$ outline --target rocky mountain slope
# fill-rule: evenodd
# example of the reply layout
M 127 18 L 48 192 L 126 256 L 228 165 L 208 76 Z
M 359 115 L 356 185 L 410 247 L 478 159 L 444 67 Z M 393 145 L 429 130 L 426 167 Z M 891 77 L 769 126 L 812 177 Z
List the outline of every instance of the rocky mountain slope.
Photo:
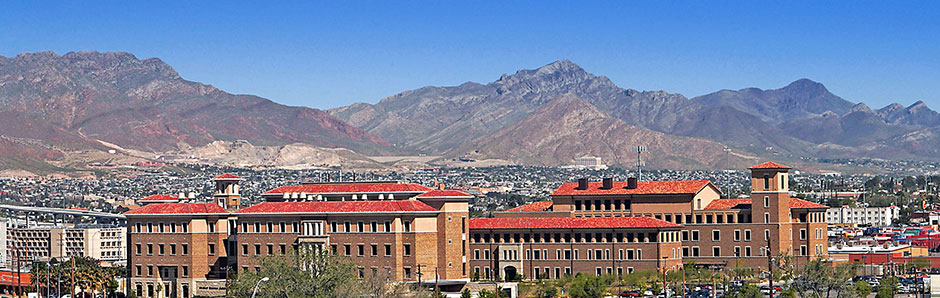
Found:
M 875 111 L 862 104 L 855 104 L 831 93 L 823 84 L 806 79 L 800 79 L 782 88 L 767 90 L 748 88 L 735 91 L 723 90 L 689 100 L 684 96 L 663 91 L 641 91 L 619 88 L 606 77 L 590 74 L 569 60 L 560 60 L 536 69 L 518 71 L 487 84 L 469 82 L 454 87 L 429 87 L 403 92 L 381 100 L 376 104 L 359 103 L 329 110 L 336 117 L 376 135 L 392 140 L 399 146 L 428 153 L 472 151 L 473 147 L 509 154 L 509 151 L 493 149 L 482 140 L 511 132 L 527 136 L 523 128 L 515 128 L 530 120 L 527 116 L 564 93 L 576 96 L 605 114 L 638 128 L 651 130 L 675 137 L 691 137 L 711 140 L 758 155 L 779 159 L 806 157 L 867 157 L 940 160 L 940 155 L 921 149 L 940 144 L 929 132 L 940 128 L 940 115 L 921 102 L 907 107 L 895 104 Z M 706 155 L 689 156 L 689 160 L 706 161 Z M 538 128 L 526 125 L 535 133 Z M 634 145 L 643 145 L 640 139 Z M 537 158 L 543 163 L 549 160 Z
M 515 163 L 558 166 L 573 164 L 574 158 L 586 155 L 599 156 L 606 162 L 614 164 L 634 164 L 637 158 L 632 146 L 640 144 L 648 146 L 647 165 L 654 168 L 725 168 L 726 156 L 723 151 L 724 145 L 713 141 L 670 135 L 631 125 L 604 112 L 587 101 L 572 94 L 564 94 L 544 104 L 521 120 L 494 133 L 477 139 L 455 150 L 459 154 L 473 154 L 494 158 L 505 158 Z M 745 161 L 734 155 L 732 162 L 739 166 L 755 162 L 757 158 Z
M 349 125 L 323 111 L 309 108 L 284 106 L 258 96 L 229 94 L 209 85 L 184 80 L 167 64 L 156 58 L 140 60 L 131 54 L 120 52 L 72 52 L 61 56 L 51 52 L 23 54 L 10 58 L 0 56 L 0 112 L 13 118 L 3 117 L 2 124 L 17 123 L 13 126 L 0 124 L 0 136 L 27 138 L 60 153 L 73 149 L 102 149 L 96 139 L 130 149 L 158 152 L 205 145 L 216 140 L 246 140 L 258 145 L 279 145 L 302 143 L 322 147 L 342 147 L 366 153 L 382 153 L 392 151 L 386 141 L 357 127 Z M 28 158 L 44 158 L 48 156 L 30 154 Z

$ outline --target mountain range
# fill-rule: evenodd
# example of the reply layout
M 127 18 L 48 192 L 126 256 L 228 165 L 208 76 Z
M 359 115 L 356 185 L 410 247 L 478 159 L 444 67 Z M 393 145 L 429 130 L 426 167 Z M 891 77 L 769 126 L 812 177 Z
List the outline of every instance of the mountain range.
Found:
M 0 58 L 0 169 L 23 169 L 45 171 L 82 168 L 81 160 L 100 162 L 116 159 L 100 152 L 109 152 L 146 159 L 168 152 L 191 155 L 206 154 L 205 159 L 237 163 L 220 155 L 228 150 L 262 163 L 286 167 L 285 160 L 313 164 L 337 164 L 346 160 L 373 167 L 382 166 L 366 157 L 384 155 L 440 156 L 439 161 L 461 158 L 505 160 L 514 164 L 567 165 L 580 155 L 598 155 L 611 164 L 632 165 L 636 158 L 631 147 L 641 144 L 650 148 L 646 162 L 653 168 L 724 168 L 729 160 L 738 167 L 760 159 L 797 160 L 801 157 L 868 157 L 875 158 L 940 160 L 940 115 L 919 101 L 909 106 L 894 104 L 875 110 L 832 94 L 823 84 L 803 78 L 779 89 L 765 90 L 754 88 L 719 91 L 689 99 L 681 94 L 620 88 L 606 77 L 591 74 L 569 60 L 560 60 L 538 68 L 506 74 L 487 84 L 471 82 L 449 87 L 432 86 L 401 92 L 372 104 L 357 103 L 324 111 L 305 107 L 287 106 L 256 96 L 227 93 L 212 86 L 183 79 L 173 68 L 157 58 L 141 59 L 124 52 L 72 52 L 61 56 L 48 51 Z M 323 158 L 302 158 L 306 151 Z M 725 146 L 733 150 L 730 156 L 724 153 Z

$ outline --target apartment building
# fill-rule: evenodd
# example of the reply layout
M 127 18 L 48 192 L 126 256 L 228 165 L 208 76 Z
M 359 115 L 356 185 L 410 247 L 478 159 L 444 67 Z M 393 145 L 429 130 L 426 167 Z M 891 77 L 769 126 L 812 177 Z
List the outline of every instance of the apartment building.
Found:
M 105 265 L 126 259 L 126 227 L 103 227 L 99 226 L 89 227 L 31 226 L 33 227 L 15 227 L 8 230 L 8 252 L 9 258 L 8 265 L 13 266 L 17 258 L 22 262 L 37 260 L 42 261 L 48 261 L 54 258 L 60 258 L 75 256 L 87 256 L 103 261 Z
M 258 270 L 259 258 L 282 256 L 305 246 L 332 250 L 337 255 L 347 257 L 358 264 L 357 273 L 360 277 L 382 275 L 393 281 L 416 282 L 419 271 L 424 270 L 424 281 L 435 280 L 433 272 L 438 273 L 440 283 L 463 283 L 469 280 L 467 265 L 469 221 L 468 203 L 471 196 L 461 191 L 432 189 L 420 185 L 389 181 L 318 183 L 284 186 L 262 193 L 263 203 L 242 208 L 238 185 L 241 178 L 226 174 L 214 178 L 216 190 L 211 202 L 194 202 L 187 196 L 168 196 L 148 197 L 152 202 L 141 208 L 125 213 L 131 233 L 129 259 L 132 289 L 138 297 L 168 297 L 215 296 L 224 294 L 224 282 L 227 273 Z
M 881 227 L 890 226 L 900 215 L 900 208 L 896 206 L 880 207 L 855 207 L 843 206 L 830 208 L 826 212 L 826 220 L 828 224 L 843 226 L 847 225 L 862 226 L 868 226 Z
M 794 256 L 800 262 L 827 255 L 825 212 L 826 206 L 790 197 L 788 185 L 789 167 L 771 162 L 751 167 L 751 197 L 746 199 L 721 199 L 719 188 L 708 181 L 638 181 L 632 178 L 622 182 L 605 179 L 597 183 L 585 179 L 563 184 L 551 194 L 552 202 L 540 202 L 497 213 L 496 218 L 518 220 L 514 231 L 487 229 L 489 219 L 471 219 L 471 250 L 484 252 L 478 256 L 475 252 L 470 264 L 474 269 L 481 268 L 480 275 L 485 277 L 487 268 L 493 268 L 494 277 L 504 278 L 515 272 L 535 272 L 535 266 L 543 263 L 533 255 L 520 254 L 520 259 L 508 269 L 506 263 L 517 259 L 504 259 L 502 250 L 519 251 L 518 245 L 559 245 L 554 243 L 566 243 L 572 252 L 569 257 L 561 247 L 539 257 L 568 261 L 571 273 L 593 274 L 652 269 L 664 270 L 689 261 L 702 265 L 761 268 L 767 268 L 769 256 L 783 254 Z M 540 233 L 546 223 L 572 219 L 585 220 L 578 225 L 592 228 L 568 230 L 560 229 L 552 230 L 547 244 L 545 233 Z M 616 225 L 601 219 L 622 218 L 639 220 L 633 224 Z M 656 251 L 631 258 L 619 251 Z M 638 237 L 638 230 L 645 230 L 644 237 Z M 525 238 L 527 234 L 543 236 Z M 589 250 L 591 254 L 574 254 Z M 559 275 L 543 275 L 554 279 Z M 597 254 L 597 249 L 604 249 L 604 253 Z

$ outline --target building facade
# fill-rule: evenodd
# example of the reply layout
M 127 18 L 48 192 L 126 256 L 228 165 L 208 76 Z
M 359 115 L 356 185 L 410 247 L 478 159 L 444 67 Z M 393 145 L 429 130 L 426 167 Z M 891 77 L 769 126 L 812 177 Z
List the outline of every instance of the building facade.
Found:
M 8 229 L 8 245 L 9 265 L 14 267 L 16 262 L 48 261 L 54 258 L 61 259 L 65 257 L 80 256 L 91 257 L 103 261 L 105 265 L 126 259 L 126 227 L 67 227 L 45 226 L 34 226 L 32 227 L 16 227 Z
M 150 201 L 144 207 L 125 213 L 131 230 L 129 259 L 132 289 L 138 297 L 180 297 L 224 295 L 224 281 L 228 274 L 259 269 L 260 258 L 287 255 L 303 247 L 313 246 L 327 249 L 358 264 L 357 275 L 381 275 L 393 281 L 415 282 L 423 271 L 424 281 L 465 282 L 469 280 L 467 265 L 469 222 L 468 203 L 471 196 L 461 191 L 432 189 L 416 184 L 396 182 L 360 182 L 312 183 L 280 187 L 263 193 L 264 202 L 243 208 L 238 187 L 240 178 L 226 174 L 213 178 L 217 188 L 210 202 L 192 202 L 188 196 L 151 196 L 141 201 Z
M 800 262 L 827 255 L 827 239 L 825 217 L 826 206 L 790 197 L 787 178 L 790 167 L 769 162 L 751 167 L 751 197 L 747 199 L 721 199 L 719 189 L 709 181 L 637 181 L 632 178 L 623 183 L 607 179 L 591 183 L 585 179 L 563 184 L 551 194 L 552 202 L 539 202 L 498 213 L 495 217 L 519 220 L 512 231 L 487 229 L 487 219 L 471 219 L 471 248 L 474 252 L 471 262 L 475 275 L 486 276 L 488 267 L 498 279 L 507 276 L 500 249 L 519 250 L 502 244 L 533 242 L 541 246 L 545 238 L 526 237 L 524 231 L 534 235 L 543 228 L 543 223 L 572 218 L 585 220 L 585 226 L 596 226 L 605 231 L 585 229 L 551 231 L 549 240 L 570 245 L 570 259 L 562 249 L 558 255 L 549 250 L 549 259 L 568 261 L 572 273 L 598 274 L 608 272 L 628 272 L 632 270 L 665 270 L 693 260 L 696 264 L 736 267 L 767 268 L 769 257 L 781 254 L 791 255 Z M 516 267 L 509 271 L 531 273 L 541 261 L 523 253 Z M 642 219 L 645 225 L 614 225 L 604 221 L 613 218 Z M 630 256 L 619 253 L 638 250 L 657 252 Z M 476 250 L 492 252 L 477 255 Z M 556 278 L 556 274 L 545 277 Z
M 900 215 L 900 208 L 896 206 L 882 207 L 855 207 L 844 206 L 836 208 L 829 208 L 826 212 L 826 222 L 833 225 L 853 225 L 866 226 L 883 227 L 890 226 Z

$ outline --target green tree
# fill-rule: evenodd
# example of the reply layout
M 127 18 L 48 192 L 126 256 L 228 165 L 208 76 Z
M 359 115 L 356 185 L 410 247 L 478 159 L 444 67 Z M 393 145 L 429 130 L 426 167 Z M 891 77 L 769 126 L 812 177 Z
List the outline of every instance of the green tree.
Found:
M 557 288 L 553 285 L 544 281 L 539 281 L 534 295 L 538 298 L 553 298 L 557 296 L 558 292 Z
M 586 298 L 603 297 L 606 291 L 606 286 L 600 277 L 594 276 L 581 275 L 572 282 L 569 291 L 570 298 Z
M 854 285 L 853 289 L 855 293 L 858 297 L 867 297 L 872 291 L 872 286 L 867 282 L 862 280 L 858 280 Z
M 256 260 L 260 266 L 259 272 L 249 271 L 239 273 L 235 279 L 230 282 L 229 292 L 232 297 L 250 297 L 256 285 L 262 278 L 267 277 L 268 281 L 261 284 L 256 297 L 354 297 L 365 293 L 356 275 L 357 271 L 355 264 L 344 258 L 336 257 L 330 254 L 328 250 L 312 248 L 310 249 L 301 249 L 287 256 L 271 257 L 264 257 Z
M 882 279 L 879 285 L 877 293 L 876 298 L 890 297 L 894 297 L 897 291 L 898 279 L 892 276 Z
M 471 293 L 469 289 L 463 289 L 461 292 L 461 298 L 470 298 L 472 297 Z
M 757 287 L 753 285 L 748 284 L 741 287 L 739 290 L 731 291 L 724 297 L 731 298 L 764 298 L 764 296 Z
M 849 281 L 853 277 L 856 270 L 855 264 L 842 264 L 835 266 L 819 259 L 815 259 L 802 266 L 794 272 L 794 279 L 792 283 L 792 288 L 802 297 L 808 297 L 811 293 L 823 297 L 828 297 L 833 294 L 840 297 L 845 293 L 852 291 Z

